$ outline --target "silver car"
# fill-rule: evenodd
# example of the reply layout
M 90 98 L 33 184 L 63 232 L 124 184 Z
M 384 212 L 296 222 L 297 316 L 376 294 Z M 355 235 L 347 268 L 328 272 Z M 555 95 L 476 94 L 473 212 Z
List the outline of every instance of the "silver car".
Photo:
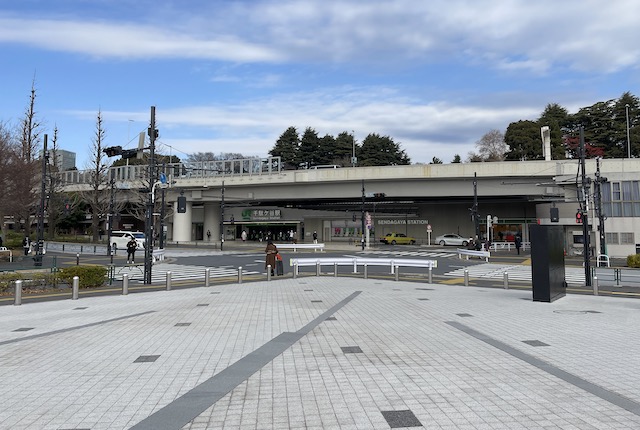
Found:
M 439 236 L 435 238 L 435 242 L 441 246 L 450 245 L 467 246 L 470 240 L 461 236 L 457 234 L 449 233 L 451 234 L 446 234 Z

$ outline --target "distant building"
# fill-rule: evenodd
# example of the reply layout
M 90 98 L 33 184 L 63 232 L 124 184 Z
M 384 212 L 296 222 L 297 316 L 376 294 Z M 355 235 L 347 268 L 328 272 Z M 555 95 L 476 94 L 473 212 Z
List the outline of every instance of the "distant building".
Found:
M 57 167 L 59 171 L 76 170 L 76 153 L 74 152 L 58 149 L 56 152 L 56 160 L 50 160 L 51 164 L 53 164 Z M 50 151 L 50 155 L 52 154 Z

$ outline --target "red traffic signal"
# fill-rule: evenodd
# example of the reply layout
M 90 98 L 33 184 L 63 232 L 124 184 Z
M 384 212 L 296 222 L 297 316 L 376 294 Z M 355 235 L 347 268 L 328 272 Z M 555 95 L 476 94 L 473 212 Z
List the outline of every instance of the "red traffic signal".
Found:
M 581 224 L 583 223 L 583 213 L 581 211 L 577 211 L 576 214 L 576 223 Z

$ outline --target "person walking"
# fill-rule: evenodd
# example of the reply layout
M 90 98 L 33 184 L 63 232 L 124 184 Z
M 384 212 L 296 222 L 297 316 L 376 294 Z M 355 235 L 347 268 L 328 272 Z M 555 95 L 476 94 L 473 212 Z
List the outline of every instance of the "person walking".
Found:
M 247 238 L 247 234 L 246 230 L 243 230 L 241 234 L 241 236 L 242 242 L 246 242 Z
M 318 235 L 316 231 L 314 231 L 313 234 L 313 243 L 316 244 L 318 243 Z
M 517 252 L 518 256 L 520 253 L 520 247 L 521 249 L 522 241 L 520 235 L 516 235 L 515 240 L 515 245 Z
M 131 237 L 130 241 L 127 244 L 127 262 L 128 264 L 135 263 L 135 252 L 137 248 L 137 243 L 135 239 L 136 238 Z
M 29 253 L 31 244 L 28 236 L 24 236 L 26 237 L 23 240 L 23 244 L 24 254 L 26 257 Z
M 211 238 L 211 234 L 210 230 L 207 230 L 206 234 L 208 239 L 209 242 Z
M 271 240 L 269 240 L 265 249 L 266 256 L 265 265 L 265 269 L 269 269 L 270 265 L 270 270 L 272 277 L 274 274 L 276 263 L 276 255 L 278 252 L 278 250 Z

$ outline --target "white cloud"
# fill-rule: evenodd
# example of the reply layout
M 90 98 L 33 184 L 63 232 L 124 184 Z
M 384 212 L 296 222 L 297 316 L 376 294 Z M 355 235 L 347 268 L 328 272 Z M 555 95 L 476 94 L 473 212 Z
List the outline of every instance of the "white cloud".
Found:
M 418 2 L 411 0 L 347 1 L 309 0 L 304 2 L 292 1 L 253 1 L 203 4 L 196 8 L 199 13 L 191 13 L 179 3 L 164 16 L 155 15 L 156 22 L 135 23 L 129 16 L 111 21 L 98 21 L 82 17 L 76 19 L 0 18 L 0 41 L 27 44 L 51 50 L 75 52 L 97 57 L 214 59 L 241 62 L 356 62 L 387 64 L 391 67 L 409 58 L 419 64 L 446 59 L 453 61 L 479 61 L 496 68 L 545 74 L 552 66 L 608 73 L 639 65 L 640 59 L 640 27 L 636 24 L 640 11 L 640 3 L 634 0 L 531 1 L 527 0 L 484 1 L 457 0 Z

